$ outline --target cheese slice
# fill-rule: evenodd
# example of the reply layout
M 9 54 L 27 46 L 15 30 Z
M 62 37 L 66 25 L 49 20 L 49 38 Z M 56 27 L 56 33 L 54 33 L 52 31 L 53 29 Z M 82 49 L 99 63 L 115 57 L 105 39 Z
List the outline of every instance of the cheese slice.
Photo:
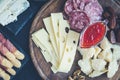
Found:
M 57 43 L 58 53 L 59 51 L 59 47 L 58 49 L 59 45 L 59 20 L 62 20 L 63 18 L 63 17 L 62 13 L 51 13 L 51 17 L 52 21 L 53 29 L 55 35 L 56 45 Z
M 7 10 L 3 11 L 5 12 L 0 13 L 0 24 L 2 24 L 4 26 L 10 23 L 11 22 L 16 21 L 17 20 L 17 16 L 14 16 L 10 10 L 9 9 Z M 4 16 L 4 17 L 3 18 L 3 16 Z
M 0 0 L 0 13 L 3 12 L 3 11 L 12 0 Z
M 32 34 L 32 39 L 37 46 L 37 47 L 41 48 L 41 51 L 44 57 L 47 62 L 52 62 L 52 60 L 51 56 L 48 52 L 46 48 L 45 49 L 44 45 L 41 44 L 37 38 L 33 35 Z
M 0 13 L 0 24 L 2 24 L 4 26 L 8 24 L 17 20 L 17 16 L 19 15 L 27 9 L 30 5 L 28 1 L 26 0 L 0 0 L 1 3 L 0 4 L 1 8 Z
M 65 49 L 62 60 L 60 63 L 58 70 L 59 72 L 63 72 L 68 73 L 68 70 L 69 72 L 71 68 L 75 57 L 77 47 L 78 43 L 79 37 L 80 34 L 71 30 L 70 30 L 68 34 L 67 40 L 66 43 Z
M 10 10 L 13 14 L 18 16 L 19 15 L 27 9 L 30 5 L 28 1 L 26 0 L 18 0 L 14 1 L 14 3 L 9 5 L 10 6 L 8 6 Z
M 59 48 L 61 49 L 59 49 L 60 53 L 59 51 L 60 55 L 60 60 L 62 60 L 63 55 L 65 48 L 66 41 L 68 32 L 69 32 L 69 28 L 70 28 L 69 24 L 67 20 L 59 20 L 59 40 L 60 44 Z
M 55 68 L 56 67 L 58 66 L 58 60 L 57 59 L 59 58 L 57 58 L 52 46 L 49 40 L 49 36 L 43 27 L 42 29 L 41 29 L 38 31 L 34 33 L 34 35 L 38 40 L 40 42 L 41 46 L 44 46 L 42 51 L 43 53 L 44 49 L 47 51 L 47 54 L 48 52 L 52 60 L 51 62 Z M 42 50 L 42 47 L 41 48 Z M 47 61 L 47 60 L 46 59 L 46 61 Z
M 52 25 L 51 17 L 46 17 L 48 18 L 44 18 L 43 21 L 48 32 L 50 36 L 50 40 L 52 44 L 54 49 L 57 56 L 58 58 L 58 51 L 56 42 L 55 37 L 55 36 Z

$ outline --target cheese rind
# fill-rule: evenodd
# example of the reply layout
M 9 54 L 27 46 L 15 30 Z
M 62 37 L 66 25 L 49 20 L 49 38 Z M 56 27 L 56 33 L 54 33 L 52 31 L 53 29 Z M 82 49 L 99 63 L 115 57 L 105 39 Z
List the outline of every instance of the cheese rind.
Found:
M 59 66 L 58 71 L 61 72 L 65 72 L 65 73 L 69 72 L 72 66 L 75 56 L 78 42 L 79 38 L 79 36 L 80 34 L 71 30 L 70 30 L 68 34 L 67 40 L 66 43 L 65 50 L 63 56 L 63 57 Z

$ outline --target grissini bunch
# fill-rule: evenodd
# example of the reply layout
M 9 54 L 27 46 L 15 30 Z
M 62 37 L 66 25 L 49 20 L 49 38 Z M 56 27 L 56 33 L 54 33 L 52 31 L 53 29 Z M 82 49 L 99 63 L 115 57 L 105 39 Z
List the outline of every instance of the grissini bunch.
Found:
M 0 69 L 0 77 L 4 79 L 5 80 L 10 80 L 10 75 L 5 72 L 1 67 Z
M 15 75 L 16 73 L 16 71 L 14 69 L 6 67 L 0 64 L 0 68 L 12 75 Z
M 0 54 L 0 68 L 1 68 L 6 71 L 12 75 L 15 75 L 16 73 L 16 72 L 13 68 L 12 70 L 13 64 L 3 56 Z
M 16 48 L 13 44 L 0 33 L 0 77 L 4 79 L 5 80 L 10 80 L 10 75 L 15 75 L 16 73 L 16 71 L 11 67 L 15 66 L 16 68 L 20 68 L 21 64 L 22 63 L 18 60 L 23 60 L 25 56 L 18 50 Z
M 0 54 L 0 65 L 1 65 L 8 68 L 12 68 L 13 66 L 13 65 L 10 61 Z
M 24 55 L 18 50 L 16 48 L 13 44 L 0 33 L 0 41 L 13 55 L 14 53 L 14 55 L 17 59 L 22 60 L 24 59 Z
M 21 64 L 21 62 L 15 58 L 15 56 L 3 45 L 0 41 L 0 51 L 2 54 L 3 55 L 8 58 L 15 67 L 20 68 Z

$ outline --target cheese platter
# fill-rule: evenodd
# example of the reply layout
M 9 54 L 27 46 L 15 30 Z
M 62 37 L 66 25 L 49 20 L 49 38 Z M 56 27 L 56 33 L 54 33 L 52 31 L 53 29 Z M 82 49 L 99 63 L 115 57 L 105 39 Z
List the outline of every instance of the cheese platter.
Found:
M 120 76 L 119 75 L 120 71 L 118 62 L 119 60 L 119 56 L 118 58 L 119 53 L 118 49 L 120 48 L 119 41 L 109 34 L 109 31 L 118 30 L 119 30 L 119 27 L 115 28 L 112 27 L 119 23 L 117 19 L 118 15 L 120 15 L 120 10 L 119 12 L 120 7 L 117 3 L 111 0 L 59 0 L 51 0 L 42 7 L 36 16 L 33 22 L 31 27 L 29 39 L 30 45 L 29 44 L 31 57 L 36 68 L 42 78 L 46 80 L 77 80 L 70 76 L 76 72 L 76 70 L 80 70 L 82 73 L 78 75 L 79 79 L 86 78 L 82 80 L 118 80 Z M 106 7 L 107 8 L 111 9 L 107 11 Z M 110 66 L 114 65 L 114 67 L 113 68 Z M 114 33 L 114 34 L 116 38 L 116 33 Z M 97 64 L 97 63 L 101 63 L 102 64 Z M 94 14 L 91 13 L 94 12 Z M 110 37 L 107 36 L 110 35 Z

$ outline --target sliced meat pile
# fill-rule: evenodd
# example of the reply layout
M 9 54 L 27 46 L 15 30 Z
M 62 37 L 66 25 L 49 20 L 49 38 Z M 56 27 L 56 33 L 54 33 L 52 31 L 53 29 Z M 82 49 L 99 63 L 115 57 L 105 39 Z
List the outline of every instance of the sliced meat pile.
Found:
M 79 32 L 90 24 L 95 23 L 93 22 L 100 21 L 101 19 L 101 17 L 103 10 L 101 6 L 98 2 L 97 0 L 67 0 L 65 4 L 64 10 L 65 12 L 69 17 L 69 21 L 71 28 L 72 29 Z

